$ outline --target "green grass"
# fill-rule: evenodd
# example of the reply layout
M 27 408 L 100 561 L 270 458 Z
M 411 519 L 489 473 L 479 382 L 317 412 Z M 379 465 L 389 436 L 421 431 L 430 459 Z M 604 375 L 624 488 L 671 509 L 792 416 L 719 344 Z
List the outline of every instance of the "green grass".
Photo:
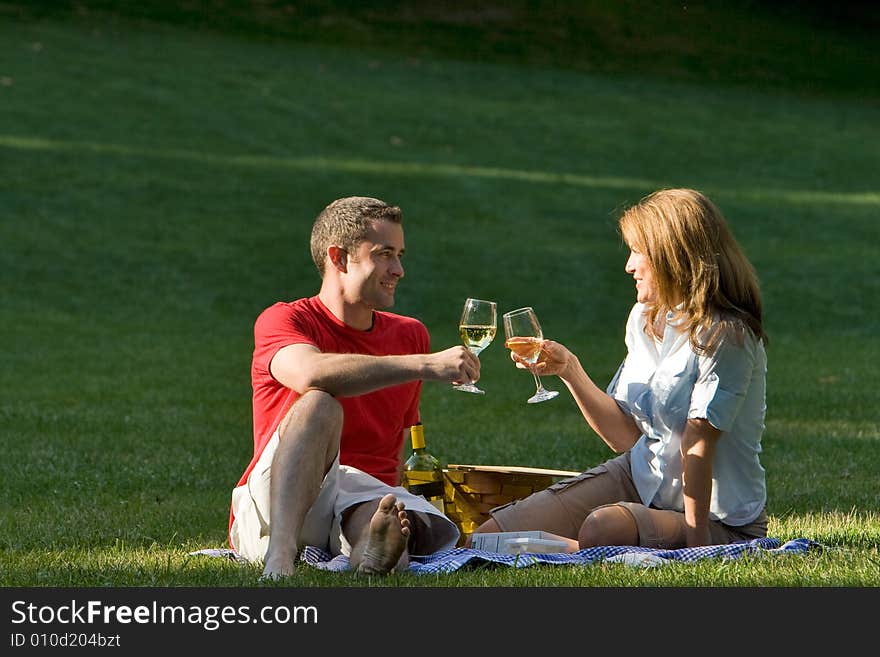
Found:
M 5 505 L 0 515 L 0 584 L 11 586 L 254 586 L 259 570 L 185 554 L 199 548 L 224 546 L 230 490 L 251 455 L 249 370 L 253 319 L 269 303 L 313 293 L 319 283 L 306 247 L 311 220 L 329 200 L 352 193 L 379 196 L 404 208 L 408 256 L 395 310 L 423 319 L 437 348 L 453 345 L 463 298 L 495 298 L 502 310 L 533 304 L 548 336 L 570 345 L 599 384 L 607 383 L 623 355 L 622 329 L 633 295 L 614 221 L 619 208 L 660 186 L 691 186 L 707 192 L 723 209 L 761 276 L 770 335 L 768 411 L 763 460 L 768 477 L 771 536 L 815 539 L 830 549 L 801 557 L 704 563 L 643 571 L 614 566 L 463 571 L 434 579 L 401 574 L 380 581 L 304 569 L 284 586 L 879 586 L 880 582 L 880 487 L 877 474 L 878 242 L 880 107 L 877 103 L 877 57 L 859 31 L 832 26 L 818 33 L 827 57 L 773 59 L 779 45 L 757 40 L 727 54 L 698 39 L 702 66 L 691 69 L 658 57 L 644 71 L 630 50 L 610 52 L 599 66 L 590 40 L 565 39 L 551 55 L 481 45 L 456 49 L 495 19 L 444 28 L 426 20 L 350 21 L 350 31 L 303 31 L 323 19 L 271 23 L 233 10 L 213 22 L 151 2 L 141 15 L 41 10 L 39 4 L 0 3 L 0 343 L 0 442 Z M 610 456 L 566 395 L 538 407 L 525 404 L 532 378 L 513 368 L 499 343 L 482 354 L 484 396 L 463 395 L 438 384 L 425 384 L 422 411 L 430 447 L 443 461 L 581 469 Z M 817 43 L 816 23 L 753 13 L 727 17 L 731 36 L 773 28 L 796 44 Z M 527 21 L 517 4 L 501 35 L 529 33 L 525 44 L 554 42 L 540 21 Z M 769 78 L 746 63 L 774 61 Z M 573 25 L 597 16 L 584 9 Z M 673 24 L 661 14 L 654 27 Z

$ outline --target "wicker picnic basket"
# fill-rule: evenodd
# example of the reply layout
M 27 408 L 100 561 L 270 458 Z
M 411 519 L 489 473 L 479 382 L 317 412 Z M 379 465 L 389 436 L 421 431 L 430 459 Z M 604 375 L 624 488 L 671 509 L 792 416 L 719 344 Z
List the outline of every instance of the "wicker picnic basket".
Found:
M 461 532 L 460 547 L 480 524 L 489 519 L 489 511 L 493 508 L 521 499 L 558 481 L 579 474 L 579 472 L 512 466 L 466 465 L 450 464 L 444 470 L 445 481 L 444 500 L 446 515 L 457 524 Z

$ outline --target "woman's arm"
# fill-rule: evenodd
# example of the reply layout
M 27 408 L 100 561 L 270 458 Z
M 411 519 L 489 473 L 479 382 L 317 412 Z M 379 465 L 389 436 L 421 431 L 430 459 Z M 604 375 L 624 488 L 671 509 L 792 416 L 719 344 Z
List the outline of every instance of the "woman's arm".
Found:
M 686 424 L 681 443 L 682 477 L 687 546 L 692 547 L 711 544 L 709 529 L 709 511 L 712 487 L 712 466 L 715 446 L 722 432 L 704 419 L 689 419 Z
M 577 357 L 569 350 L 561 344 L 550 340 L 544 340 L 542 344 L 542 353 L 533 369 L 539 376 L 548 375 L 557 375 L 567 386 L 587 422 L 609 447 L 617 453 L 621 453 L 632 447 L 642 434 L 632 418 L 623 412 L 615 400 L 595 384 L 585 371 Z M 527 367 L 526 363 L 512 352 L 511 357 L 518 362 L 518 366 Z

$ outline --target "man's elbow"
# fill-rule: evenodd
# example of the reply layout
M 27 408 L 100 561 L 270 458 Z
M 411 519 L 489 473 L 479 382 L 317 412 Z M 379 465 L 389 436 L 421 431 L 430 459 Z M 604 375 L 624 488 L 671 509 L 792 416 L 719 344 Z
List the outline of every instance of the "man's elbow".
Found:
M 328 389 L 327 382 L 317 374 L 301 373 L 291 378 L 291 383 L 290 388 L 299 394 L 303 395 L 308 392 L 317 390 L 333 394 Z
M 317 372 L 307 367 L 301 367 L 297 369 L 283 368 L 272 369 L 272 375 L 277 381 L 287 388 L 301 395 L 309 390 L 316 389 L 323 389 L 321 380 Z

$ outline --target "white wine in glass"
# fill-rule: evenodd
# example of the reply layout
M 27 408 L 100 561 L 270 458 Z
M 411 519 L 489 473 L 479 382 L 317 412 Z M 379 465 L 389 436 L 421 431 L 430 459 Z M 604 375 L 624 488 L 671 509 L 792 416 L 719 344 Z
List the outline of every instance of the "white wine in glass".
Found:
M 496 302 L 469 298 L 465 302 L 459 324 L 459 333 L 463 344 L 476 356 L 491 343 L 495 336 L 497 328 L 497 317 Z M 464 383 L 459 385 L 455 385 L 453 389 L 479 394 L 486 393 L 472 383 Z
M 506 337 L 505 346 L 528 363 L 534 365 L 540 356 L 543 339 L 543 333 L 534 311 L 531 307 L 526 307 L 503 314 L 503 323 Z M 559 392 L 545 389 L 542 384 L 540 378 L 535 372 L 530 370 L 533 375 L 536 386 L 536 392 L 526 403 L 536 403 L 555 398 Z

